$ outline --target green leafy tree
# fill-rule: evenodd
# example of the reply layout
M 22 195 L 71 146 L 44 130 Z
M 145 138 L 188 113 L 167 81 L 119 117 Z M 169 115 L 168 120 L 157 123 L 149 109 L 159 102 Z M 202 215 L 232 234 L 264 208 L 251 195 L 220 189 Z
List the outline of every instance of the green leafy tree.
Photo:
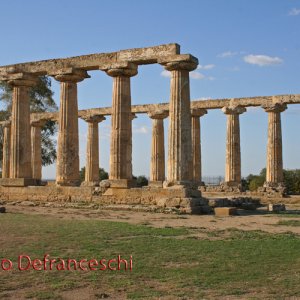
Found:
M 143 175 L 139 176 L 136 178 L 137 185 L 138 187 L 147 186 L 148 184 L 148 179 Z
M 99 181 L 104 180 L 109 178 L 108 174 L 105 170 L 104 168 L 99 168 L 99 180 L 101 180 Z M 80 179 L 82 183 L 85 179 L 85 167 L 82 167 L 80 171 Z
M 53 92 L 51 89 L 51 79 L 46 76 L 40 76 L 37 84 L 35 87 L 31 88 L 29 93 L 30 99 L 30 112 L 53 112 L 59 110 L 53 98 Z M 53 121 L 47 121 L 45 125 L 42 129 L 41 135 L 42 135 L 41 141 L 42 145 L 42 162 L 43 166 L 49 165 L 53 163 L 56 159 L 56 142 L 53 137 L 57 130 L 57 124 Z M 10 118 L 11 114 L 12 102 L 12 88 L 5 82 L 0 82 L 0 102 L 1 106 L 0 115 L 0 121 L 6 120 Z M 3 152 L 2 154 L 3 144 L 3 130 L 0 125 L 0 164 L 2 164 L 2 160 Z
M 284 174 L 283 172 L 284 178 L 284 183 L 287 189 L 287 193 L 290 194 L 300 194 L 300 169 L 296 169 L 294 170 L 284 170 Z

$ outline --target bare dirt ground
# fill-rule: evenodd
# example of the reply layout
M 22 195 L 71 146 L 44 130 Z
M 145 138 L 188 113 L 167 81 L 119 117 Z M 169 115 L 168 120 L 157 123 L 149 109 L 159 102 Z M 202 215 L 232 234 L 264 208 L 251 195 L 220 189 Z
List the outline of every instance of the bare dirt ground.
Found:
M 62 219 L 79 219 L 77 220 L 90 219 L 105 220 L 109 221 L 126 222 L 132 224 L 141 224 L 156 227 L 184 227 L 196 229 L 201 229 L 201 232 L 205 231 L 226 230 L 224 229 L 234 228 L 247 231 L 252 230 L 259 230 L 271 233 L 293 232 L 300 235 L 300 226 L 276 226 L 279 220 L 287 220 L 300 219 L 296 217 L 268 213 L 264 207 L 252 212 L 253 211 L 238 210 L 239 215 L 227 217 L 217 217 L 213 215 L 182 215 L 158 213 L 129 211 L 100 209 L 54 207 L 50 207 L 34 206 L 36 207 L 6 204 L 7 213 L 16 213 L 46 215 L 50 215 Z M 289 212 L 297 211 L 298 214 L 300 210 L 300 204 L 291 204 L 286 206 Z

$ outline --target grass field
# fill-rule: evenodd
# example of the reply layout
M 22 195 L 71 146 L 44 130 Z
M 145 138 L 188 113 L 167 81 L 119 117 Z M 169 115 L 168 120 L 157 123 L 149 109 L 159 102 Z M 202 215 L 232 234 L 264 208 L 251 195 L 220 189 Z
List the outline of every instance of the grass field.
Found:
M 33 258 L 42 259 L 45 253 L 49 253 L 52 258 L 74 258 L 78 260 L 85 258 L 89 259 L 114 258 L 119 254 L 124 258 L 133 257 L 133 271 L 55 271 L 22 271 L 16 270 L 0 271 L 0 298 L 5 299 L 19 294 L 18 298 L 55 299 L 63 299 L 64 292 L 73 291 L 75 296 L 77 291 L 87 287 L 91 288 L 95 299 L 108 296 L 118 298 L 118 295 L 132 299 L 166 298 L 173 299 L 190 299 L 213 298 L 220 299 L 224 297 L 254 299 L 281 299 L 285 297 L 300 296 L 300 237 L 294 233 L 274 234 L 257 231 L 242 231 L 235 229 L 211 231 L 207 238 L 197 237 L 198 228 L 153 228 L 148 225 L 131 225 L 126 223 L 95 220 L 63 220 L 51 216 L 16 214 L 0 214 L 0 260 L 7 258 L 13 261 L 15 268 L 17 255 L 26 254 Z M 299 226 L 298 222 L 294 221 L 293 226 Z

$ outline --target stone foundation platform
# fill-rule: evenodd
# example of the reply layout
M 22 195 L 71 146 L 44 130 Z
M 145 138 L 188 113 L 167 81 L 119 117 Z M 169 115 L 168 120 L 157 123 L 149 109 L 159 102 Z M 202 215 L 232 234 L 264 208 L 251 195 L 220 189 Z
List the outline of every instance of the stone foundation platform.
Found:
M 9 202 L 22 201 L 27 201 L 43 203 L 52 202 L 82 202 L 109 205 L 143 205 L 156 206 L 159 208 L 175 208 L 182 213 L 201 213 L 205 211 L 205 208 L 208 204 L 208 200 L 201 197 L 201 193 L 196 189 L 170 187 L 170 188 L 149 187 L 125 189 L 126 188 L 108 188 L 87 186 L 75 187 L 71 187 L 51 185 L 45 186 L 11 187 L 0 186 L 0 200 Z

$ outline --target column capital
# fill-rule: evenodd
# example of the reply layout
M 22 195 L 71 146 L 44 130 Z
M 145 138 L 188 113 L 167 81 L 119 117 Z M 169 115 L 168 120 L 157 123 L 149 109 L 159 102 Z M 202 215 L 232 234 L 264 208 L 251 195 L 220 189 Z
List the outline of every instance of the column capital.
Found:
M 131 115 L 129 117 L 131 121 L 136 118 L 137 118 L 136 114 L 135 113 L 131 113 Z
M 196 69 L 198 64 L 198 59 L 195 57 L 189 54 L 184 54 L 180 55 L 173 55 L 159 59 L 158 58 L 158 63 L 164 66 L 165 69 L 169 71 L 178 70 L 183 70 L 192 71 Z
M 30 121 L 30 125 L 33 127 L 41 127 L 45 126 L 45 125 L 47 121 L 48 120 L 42 119 L 40 120 L 32 120 Z
M 11 126 L 11 120 L 8 120 L 0 122 L 0 125 L 4 128 L 12 127 Z
M 86 78 L 90 78 L 90 77 L 87 72 L 87 71 L 81 69 L 69 68 L 66 68 L 58 70 L 54 73 L 48 75 L 50 75 L 54 77 L 57 81 L 62 82 L 73 82 L 75 83 L 83 81 Z
M 156 110 L 154 111 L 150 111 L 148 112 L 148 116 L 152 119 L 163 119 L 168 117 L 169 113 L 167 110 Z
M 280 113 L 286 110 L 287 108 L 287 104 L 281 103 L 271 103 L 273 104 L 268 104 L 262 105 L 262 108 L 267 112 L 273 112 Z
M 104 115 L 84 115 L 79 117 L 88 123 L 99 123 L 105 120 L 106 120 L 106 119 Z
M 222 108 L 223 113 L 227 115 L 233 115 L 237 114 L 238 115 L 243 113 L 246 112 L 246 108 L 241 106 L 226 106 Z
M 0 76 L 0 80 L 3 81 L 5 81 L 10 85 L 14 87 L 15 86 L 23 86 L 32 87 L 36 85 L 38 81 L 38 76 L 35 75 L 30 73 L 26 73 L 22 72 L 24 73 L 7 73 L 3 75 Z
M 207 110 L 206 109 L 198 108 L 192 108 L 191 111 L 191 116 L 194 117 L 201 117 L 206 114 L 207 114 Z
M 119 62 L 111 64 L 101 67 L 100 70 L 102 70 L 106 72 L 108 76 L 115 77 L 123 76 L 126 77 L 132 77 L 138 74 L 138 67 L 136 64 L 128 62 Z

